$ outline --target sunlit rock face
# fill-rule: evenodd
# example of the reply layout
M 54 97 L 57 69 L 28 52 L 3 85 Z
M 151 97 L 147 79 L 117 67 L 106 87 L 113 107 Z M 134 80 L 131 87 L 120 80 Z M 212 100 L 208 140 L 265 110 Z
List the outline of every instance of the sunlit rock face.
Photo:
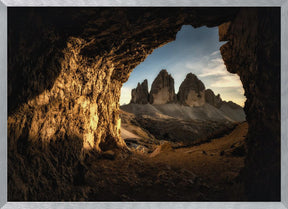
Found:
M 111 124 L 118 124 L 119 118 L 115 111 L 117 108 L 121 86 L 121 82 L 110 79 L 114 68 L 109 61 L 104 65 L 105 59 L 96 60 L 93 62 L 89 63 L 87 57 L 79 55 L 81 49 L 85 44 L 85 40 L 78 38 L 70 38 L 67 42 L 67 46 L 62 50 L 63 56 L 59 62 L 61 70 L 51 87 L 30 99 L 11 114 L 8 119 L 8 127 L 9 131 L 17 130 L 15 133 L 11 132 L 10 145 L 16 144 L 19 137 L 27 139 L 32 142 L 36 141 L 44 144 L 57 141 L 60 138 L 65 138 L 76 137 L 83 140 L 83 148 L 101 150 L 101 142 L 105 141 L 110 137 L 115 139 L 119 138 L 119 131 L 116 126 Z M 37 83 L 37 80 L 30 80 L 33 84 L 32 89 L 23 89 L 31 92 L 35 88 L 41 88 L 42 83 Z M 116 89 L 112 92 L 107 90 L 112 86 Z M 21 123 L 15 122 L 19 120 Z M 22 124 L 21 128 L 18 124 Z M 106 129 L 110 130 L 107 133 Z M 45 80 L 45 77 L 41 79 Z
M 24 138 L 30 141 L 36 139 L 42 143 L 50 142 L 56 139 L 72 136 L 76 136 L 83 141 L 83 148 L 100 150 L 116 142 L 117 146 L 125 146 L 123 141 L 119 136 L 118 127 L 120 123 L 118 114 L 120 90 L 123 83 L 128 79 L 130 72 L 156 48 L 175 39 L 176 34 L 183 24 L 192 24 L 196 26 L 207 25 L 215 26 L 230 19 L 238 9 L 231 10 L 223 8 L 211 13 L 210 9 L 176 8 L 99 8 L 81 9 L 83 8 L 65 9 L 32 8 L 28 9 L 19 9 L 9 10 L 9 65 L 8 80 L 9 112 L 8 125 L 11 150 L 16 150 L 15 146 L 19 138 Z M 204 15 L 210 13 L 214 16 L 213 21 Z
M 221 47 L 221 53 L 228 71 L 239 75 L 244 87 L 247 100 L 245 104 L 245 110 L 249 127 L 247 142 L 248 150 L 248 155 L 242 175 L 245 185 L 246 192 L 249 199 L 260 200 L 280 200 L 280 8 L 268 9 L 264 9 L 250 8 L 252 9 L 242 9 L 234 20 L 219 27 L 220 41 L 229 41 Z
M 152 84 L 150 94 L 150 103 L 153 104 L 164 104 L 171 103 L 176 101 L 176 98 L 174 86 L 174 80 L 170 74 L 165 70 L 161 70 L 160 72 L 155 79 Z
M 174 40 L 177 33 L 184 24 L 200 27 L 206 25 L 212 27 L 231 21 L 231 25 L 226 25 L 220 39 L 229 41 L 220 49 L 228 71 L 239 74 L 243 84 L 247 99 L 245 109 L 249 126 L 247 168 L 242 172 L 250 195 L 254 192 L 260 197 L 278 200 L 279 160 L 280 135 L 280 85 L 275 85 L 280 81 L 279 9 L 241 9 L 239 14 L 239 8 L 8 8 L 8 200 L 86 200 L 89 199 L 87 190 L 79 190 L 77 186 L 85 183 L 85 171 L 88 169 L 87 158 L 94 153 L 121 147 L 125 149 L 125 142 L 121 138 L 119 132 L 121 122 L 119 119 L 119 98 L 122 85 L 128 78 L 132 70 L 143 61 L 154 49 Z M 260 199 L 252 195 L 249 198 Z M 275 10 L 277 10 L 279 14 L 275 16 Z
M 202 81 L 197 78 L 197 76 L 191 73 L 187 74 L 185 79 L 180 86 L 179 91 L 177 95 L 175 95 L 174 84 L 174 80 L 172 76 L 165 70 L 161 70 L 153 82 L 150 94 L 148 91 L 148 82 L 146 78 L 141 84 L 139 82 L 136 88 L 132 89 L 131 94 L 132 98 L 131 99 L 130 104 L 152 104 L 159 105 L 172 104 L 176 104 L 180 106 L 199 107 L 203 106 L 207 103 L 219 109 L 223 110 L 228 106 L 232 110 L 238 109 L 237 110 L 243 113 L 243 118 L 237 121 L 245 121 L 245 114 L 242 107 L 238 105 L 231 101 L 222 101 L 220 94 L 216 96 L 210 88 L 206 90 L 204 85 Z M 152 91 L 155 94 L 151 94 Z M 229 114 L 233 114 L 232 112 Z
M 88 198 L 84 190 L 78 192 L 77 185 L 84 181 L 86 158 L 94 153 L 117 148 L 125 148 L 126 146 L 119 133 L 121 123 L 119 119 L 119 101 L 121 85 L 128 79 L 130 72 L 156 48 L 175 39 L 177 33 L 184 24 L 216 26 L 231 19 L 238 10 L 234 9 L 220 8 L 216 10 L 196 8 L 25 8 L 9 8 L 8 14 L 9 24 L 9 43 L 8 96 L 8 166 L 8 174 L 9 200 L 68 200 Z
M 177 95 L 178 99 L 178 101 L 182 104 L 189 106 L 203 106 L 205 103 L 205 87 L 202 81 L 199 80 L 195 74 L 189 73 L 181 84 L 179 88 L 179 91 Z
M 135 89 L 132 89 L 131 94 L 131 99 L 130 103 L 143 104 L 147 104 L 149 101 L 148 84 L 148 82 L 146 78 L 141 84 L 139 82 Z

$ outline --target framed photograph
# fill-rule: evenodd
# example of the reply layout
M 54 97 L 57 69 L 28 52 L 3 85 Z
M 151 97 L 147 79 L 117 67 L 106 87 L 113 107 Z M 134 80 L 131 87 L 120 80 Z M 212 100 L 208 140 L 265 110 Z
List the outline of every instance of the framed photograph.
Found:
M 98 1 L 42 1 L 0 0 L 0 96 L 0 128 L 1 132 L 0 161 L 0 208 L 162 208 L 256 208 L 288 208 L 287 133 L 287 38 L 288 4 L 286 0 L 237 1 L 231 2 L 223 0 L 143 1 L 106 0 Z

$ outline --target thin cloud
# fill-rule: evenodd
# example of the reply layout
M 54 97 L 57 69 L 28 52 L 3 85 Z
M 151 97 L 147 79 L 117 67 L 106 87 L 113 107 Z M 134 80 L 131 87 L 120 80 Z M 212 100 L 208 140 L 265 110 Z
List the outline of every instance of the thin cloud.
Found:
M 203 27 L 198 29 L 183 26 L 176 38 L 176 41 L 169 43 L 162 47 L 157 49 L 142 63 L 131 73 L 130 78 L 124 85 L 129 88 L 121 91 L 121 104 L 129 103 L 131 98 L 131 89 L 136 87 L 138 82 L 142 82 L 145 78 L 148 79 L 149 87 L 161 69 L 165 68 L 173 76 L 175 84 L 175 91 L 177 92 L 182 82 L 188 73 L 193 73 L 202 81 L 207 88 L 211 88 L 215 93 L 219 93 L 223 99 L 235 101 L 239 104 L 245 101 L 242 84 L 238 76 L 228 72 L 224 63 L 219 49 L 223 43 L 218 41 L 218 30 L 216 29 Z
M 198 70 L 199 72 L 203 70 L 200 70 L 203 68 L 203 64 L 201 60 L 200 62 L 190 63 L 192 62 L 186 62 L 184 67 L 189 70 L 193 72 L 194 74 L 197 73 Z
M 210 54 L 210 56 L 214 56 L 220 54 L 220 50 L 216 50 L 218 51 L 214 51 L 214 52 Z
M 222 63 L 217 65 L 212 68 L 205 68 L 203 69 L 203 73 L 199 74 L 199 77 L 217 76 L 228 75 L 229 73 L 226 69 L 225 65 Z
M 215 59 L 211 59 L 211 62 L 220 64 L 224 63 L 223 60 L 224 59 L 218 58 L 213 58 Z
M 229 75 L 227 76 L 223 76 L 218 78 L 217 81 L 213 82 L 211 85 L 211 87 L 223 87 L 221 88 L 230 87 L 242 87 L 242 84 L 238 76 L 236 75 Z
M 243 88 L 239 88 L 238 91 L 241 95 L 244 95 L 245 92 Z

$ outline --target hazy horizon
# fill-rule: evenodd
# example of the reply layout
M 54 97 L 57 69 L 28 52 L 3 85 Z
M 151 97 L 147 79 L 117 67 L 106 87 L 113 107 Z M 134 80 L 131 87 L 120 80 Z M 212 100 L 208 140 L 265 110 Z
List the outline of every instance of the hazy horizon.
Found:
M 148 79 L 148 87 L 150 91 L 152 83 L 158 74 L 162 69 L 166 69 L 169 74 L 171 74 L 175 82 L 175 92 L 177 93 L 182 82 L 188 73 L 193 73 L 204 83 L 205 87 L 213 90 L 216 95 L 220 94 L 223 100 L 235 102 L 243 107 L 246 99 L 241 81 L 238 75 L 229 73 L 222 59 L 219 48 L 226 42 L 219 42 L 218 28 L 211 28 L 203 27 L 195 29 L 191 26 L 183 26 L 179 32 L 177 33 L 176 40 L 156 49 L 141 63 L 134 69 L 130 76 L 128 81 L 124 83 L 121 92 L 120 105 L 127 104 L 131 101 L 131 90 L 137 86 L 138 82 L 142 83 L 144 79 Z

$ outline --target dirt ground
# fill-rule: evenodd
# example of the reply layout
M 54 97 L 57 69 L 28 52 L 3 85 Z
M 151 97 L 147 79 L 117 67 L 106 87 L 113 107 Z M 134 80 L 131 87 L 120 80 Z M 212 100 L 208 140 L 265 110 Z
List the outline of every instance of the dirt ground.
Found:
M 122 201 L 217 201 L 228 200 L 232 201 L 245 200 L 242 184 L 238 181 L 238 173 L 244 165 L 244 161 L 246 152 L 245 147 L 245 140 L 248 129 L 248 123 L 240 123 L 233 131 L 222 137 L 200 145 L 196 146 L 180 148 L 174 148 L 168 142 L 158 146 L 152 153 L 146 154 L 140 153 L 135 151 L 128 154 L 113 153 L 113 151 L 105 153 L 100 160 L 89 162 L 85 165 L 86 169 L 81 188 L 86 195 L 83 196 L 83 200 Z

